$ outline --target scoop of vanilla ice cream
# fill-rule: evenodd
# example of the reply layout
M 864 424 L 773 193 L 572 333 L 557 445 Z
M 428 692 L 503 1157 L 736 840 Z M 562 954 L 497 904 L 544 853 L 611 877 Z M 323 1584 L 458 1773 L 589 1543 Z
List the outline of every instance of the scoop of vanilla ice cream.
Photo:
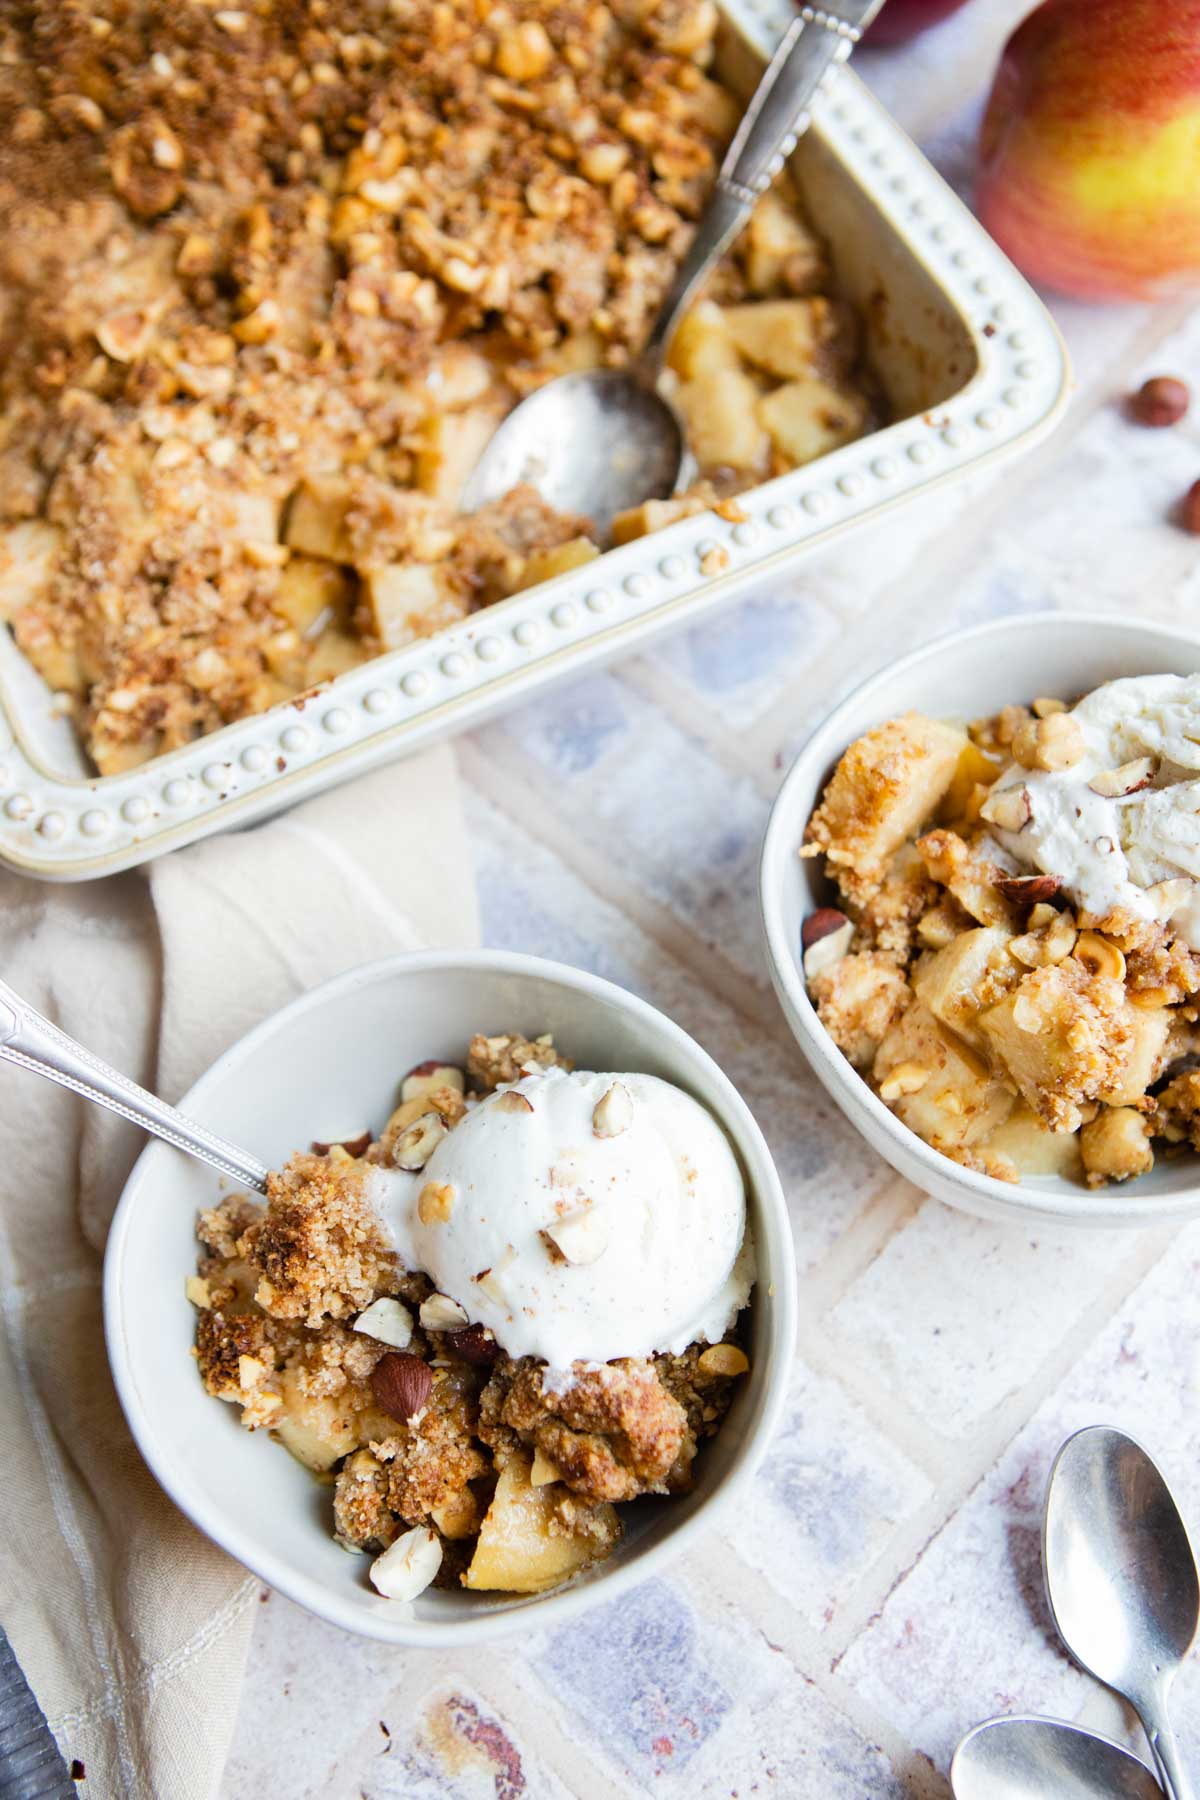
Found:
M 1068 770 L 1031 773 L 1013 764 L 996 783 L 992 794 L 1024 788 L 1030 817 L 1020 830 L 992 828 L 996 838 L 1020 866 L 1059 876 L 1066 896 L 1079 908 L 1098 918 L 1119 906 L 1139 919 L 1170 919 L 1190 946 L 1200 949 L 1200 676 L 1161 675 L 1125 678 L 1101 685 L 1071 711 L 1083 732 L 1085 756 Z M 1151 758 L 1150 785 L 1117 796 L 1098 793 L 1090 785 L 1095 778 L 1140 762 Z
M 482 1100 L 441 1142 L 420 1174 L 376 1170 L 374 1196 L 406 1267 L 423 1270 L 512 1356 L 534 1355 L 554 1367 L 683 1349 L 697 1339 L 719 1339 L 747 1297 L 755 1275 L 743 1180 L 729 1142 L 708 1111 L 676 1086 L 648 1075 L 572 1072 L 552 1066 Z

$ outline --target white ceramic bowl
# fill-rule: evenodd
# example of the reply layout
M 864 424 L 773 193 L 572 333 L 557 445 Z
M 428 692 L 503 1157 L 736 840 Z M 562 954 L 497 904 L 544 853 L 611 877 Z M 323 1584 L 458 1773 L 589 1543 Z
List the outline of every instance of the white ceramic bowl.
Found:
M 967 1170 L 929 1147 L 883 1104 L 827 1036 L 808 997 L 801 964 L 800 927 L 807 913 L 833 899 L 818 862 L 797 856 L 806 824 L 839 757 L 851 742 L 871 726 L 911 709 L 962 722 L 1039 694 L 1073 697 L 1115 677 L 1159 672 L 1193 673 L 1200 668 L 1200 638 L 1155 625 L 1122 622 L 1103 616 L 1042 614 L 1015 618 L 938 639 L 867 680 L 839 705 L 807 742 L 779 792 L 769 822 L 760 865 L 761 910 L 772 980 L 791 1028 L 820 1080 L 871 1145 L 907 1178 L 932 1195 L 977 1215 L 1027 1222 L 1127 1226 L 1182 1220 L 1200 1213 L 1200 1159 L 1190 1156 L 1160 1162 L 1150 1175 L 1128 1184 L 1093 1190 L 1058 1177 L 1029 1178 L 1015 1185 Z
M 545 1596 L 519 1597 L 428 1591 L 410 1607 L 382 1599 L 367 1582 L 368 1560 L 340 1550 L 331 1537 L 330 1494 L 279 1446 L 240 1427 L 234 1409 L 206 1395 L 189 1352 L 196 1318 L 183 1290 L 196 1259 L 195 1215 L 218 1198 L 218 1177 L 161 1143 L 151 1144 L 138 1160 L 118 1207 L 108 1244 L 104 1281 L 107 1347 L 122 1406 L 141 1453 L 167 1492 L 200 1529 L 280 1592 L 341 1627 L 391 1643 L 441 1648 L 492 1639 L 528 1625 L 562 1621 L 644 1579 L 694 1542 L 751 1474 L 766 1449 L 789 1381 L 795 1326 L 794 1260 L 785 1202 L 766 1143 L 746 1105 L 713 1060 L 663 1014 L 617 986 L 580 971 L 529 956 L 479 950 L 403 955 L 351 971 L 305 994 L 254 1029 L 223 1055 L 183 1098 L 183 1110 L 277 1167 L 296 1147 L 382 1125 L 394 1103 L 401 1073 L 429 1056 L 459 1062 L 473 1031 L 512 1028 L 534 1034 L 549 1030 L 579 1066 L 653 1073 L 688 1089 L 723 1125 L 743 1165 L 760 1263 L 752 1305 L 751 1368 L 718 1435 L 701 1452 L 695 1489 L 685 1498 L 641 1501 L 625 1509 L 626 1537 L 613 1557 L 571 1585 Z

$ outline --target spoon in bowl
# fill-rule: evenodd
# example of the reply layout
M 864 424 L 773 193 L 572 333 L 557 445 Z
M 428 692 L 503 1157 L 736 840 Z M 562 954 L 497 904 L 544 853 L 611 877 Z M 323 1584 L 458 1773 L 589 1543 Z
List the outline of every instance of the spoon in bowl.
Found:
M 183 1151 L 212 1166 L 241 1185 L 265 1193 L 268 1170 L 252 1156 L 176 1110 L 86 1049 L 0 981 L 0 1059 L 40 1074 L 123 1117 Z
M 603 542 L 609 538 L 614 515 L 648 500 L 666 498 L 691 475 L 680 419 L 656 390 L 675 329 L 711 269 L 742 229 L 809 123 L 808 108 L 826 72 L 846 59 L 884 0 L 838 0 L 837 8 L 800 5 L 754 92 L 715 181 L 715 187 L 640 357 L 629 368 L 586 371 L 555 377 L 518 404 L 494 433 L 459 497 L 462 511 L 471 512 L 523 482 L 531 483 L 556 510 L 588 514 Z
M 1200 1582 L 1187 1532 L 1173 1497 L 1152 1459 L 1136 1442 L 1112 1427 L 1091 1427 L 1069 1437 L 1056 1458 L 1047 1495 L 1043 1535 L 1043 1561 L 1048 1598 L 1058 1633 L 1077 1663 L 1130 1702 L 1143 1724 L 1167 1800 L 1194 1800 L 1194 1789 L 1183 1769 L 1167 1715 L 1168 1692 L 1200 1624 Z
M 1071 1724 L 1034 1716 L 994 1718 L 976 1727 L 959 1743 L 949 1773 L 955 1800 L 1163 1800 L 1162 1792 L 1150 1768 L 1115 1743 Z

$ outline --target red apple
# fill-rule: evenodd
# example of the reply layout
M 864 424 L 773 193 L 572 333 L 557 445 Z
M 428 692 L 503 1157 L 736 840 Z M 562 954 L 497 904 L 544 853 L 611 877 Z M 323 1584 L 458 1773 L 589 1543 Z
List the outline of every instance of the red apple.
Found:
M 1031 278 L 1067 294 L 1090 299 L 1150 298 L 1200 285 L 1200 0 L 1045 0 L 1012 35 L 1002 56 L 981 132 L 977 209 L 988 230 Z
M 966 0 L 886 0 L 886 4 L 867 32 L 864 42 L 872 46 L 895 44 L 905 41 L 945 18 L 964 4 Z

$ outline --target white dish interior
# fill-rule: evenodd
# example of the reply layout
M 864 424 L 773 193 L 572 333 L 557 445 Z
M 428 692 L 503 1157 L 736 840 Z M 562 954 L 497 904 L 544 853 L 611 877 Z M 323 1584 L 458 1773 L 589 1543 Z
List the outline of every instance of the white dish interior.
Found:
M 352 971 L 301 997 L 234 1045 L 185 1095 L 183 1110 L 277 1166 L 297 1147 L 381 1126 L 395 1103 L 401 1075 L 428 1057 L 460 1062 L 474 1030 L 550 1031 L 580 1067 L 640 1070 L 676 1082 L 706 1105 L 723 1126 L 743 1164 L 760 1275 L 752 1300 L 751 1368 L 720 1431 L 701 1453 L 693 1493 L 670 1501 L 642 1500 L 623 1510 L 627 1536 L 611 1559 L 568 1587 L 546 1596 L 488 1596 L 430 1590 L 410 1606 L 382 1600 L 367 1582 L 368 1558 L 342 1552 L 331 1536 L 331 1493 L 265 1434 L 245 1432 L 234 1408 L 207 1395 L 189 1353 L 196 1319 L 183 1287 L 196 1262 L 195 1215 L 216 1201 L 223 1185 L 216 1174 L 157 1142 L 143 1152 L 124 1192 L 109 1240 L 105 1269 L 105 1317 L 109 1355 L 123 1407 L 142 1454 L 167 1492 L 202 1530 L 279 1591 L 345 1629 L 394 1643 L 439 1646 L 478 1641 L 571 1615 L 645 1577 L 709 1526 L 716 1506 L 747 1478 L 763 1454 L 789 1379 L 795 1319 L 794 1264 L 785 1204 L 766 1144 L 746 1106 L 712 1060 L 662 1014 L 608 982 L 540 959 L 487 951 L 406 955 Z
M 1200 640 L 1167 628 L 1096 617 L 1043 614 L 1012 619 L 935 641 L 865 682 L 839 706 L 806 744 L 780 790 L 771 815 L 760 867 L 760 900 L 772 980 L 792 1030 L 819 1078 L 863 1135 L 900 1173 L 934 1196 L 981 1216 L 1085 1225 L 1137 1225 L 1180 1220 L 1200 1213 L 1200 1160 L 1189 1155 L 1159 1160 L 1151 1174 L 1124 1185 L 1093 1190 L 1058 1177 L 1035 1177 L 1014 1185 L 967 1170 L 939 1154 L 899 1122 L 831 1042 L 808 997 L 801 964 L 801 921 L 814 907 L 837 902 L 818 859 L 801 861 L 798 853 L 807 821 L 840 755 L 853 740 L 873 725 L 910 710 L 964 722 L 1042 693 L 1072 699 L 1115 677 L 1161 672 L 1189 674 L 1200 668 Z

